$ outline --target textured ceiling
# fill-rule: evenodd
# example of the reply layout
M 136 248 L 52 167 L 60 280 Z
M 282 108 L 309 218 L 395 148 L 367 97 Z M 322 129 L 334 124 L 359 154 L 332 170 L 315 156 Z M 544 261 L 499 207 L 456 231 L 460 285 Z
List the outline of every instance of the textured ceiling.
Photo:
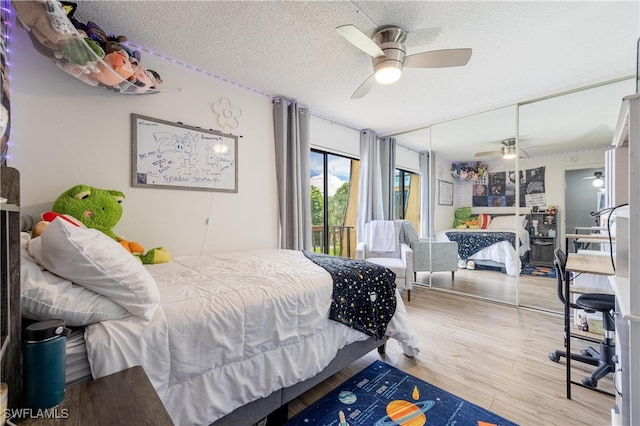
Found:
M 110 33 L 126 35 L 132 43 L 161 53 L 257 90 L 298 100 L 320 115 L 335 118 L 356 128 L 371 128 L 379 134 L 390 134 L 586 85 L 634 74 L 636 69 L 636 47 L 639 34 L 639 3 L 605 1 L 537 2 L 391 1 L 289 1 L 285 2 L 263 1 L 79 1 L 76 17 L 82 22 L 93 20 Z M 336 26 L 353 24 L 371 36 L 380 25 L 398 25 L 408 31 L 407 55 L 427 50 L 468 47 L 474 49 L 471 59 L 465 67 L 435 69 L 406 68 L 399 82 L 386 86 L 376 86 L 365 98 L 353 100 L 349 97 L 372 72 L 371 58 L 350 44 L 335 31 Z

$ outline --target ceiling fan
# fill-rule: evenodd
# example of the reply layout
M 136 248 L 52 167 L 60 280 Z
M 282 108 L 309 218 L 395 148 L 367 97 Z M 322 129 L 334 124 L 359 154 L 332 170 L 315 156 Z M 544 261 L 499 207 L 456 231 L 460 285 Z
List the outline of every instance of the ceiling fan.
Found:
M 385 26 L 378 29 L 371 39 L 355 26 L 350 24 L 337 27 L 338 33 L 355 46 L 372 57 L 374 73 L 361 84 L 352 95 L 351 99 L 362 98 L 377 84 L 390 84 L 396 82 L 401 76 L 403 67 L 426 68 L 437 68 L 461 66 L 468 64 L 473 49 L 467 48 L 428 51 L 407 56 L 404 43 L 408 34 L 404 30 L 396 26 Z
M 588 180 L 593 179 L 593 183 L 592 181 L 593 186 L 598 187 L 602 187 L 604 184 L 604 179 L 603 181 L 604 176 L 603 172 L 597 171 L 595 171 L 593 176 L 589 176 L 581 177 L 580 180 Z
M 502 146 L 500 149 L 501 150 L 487 151 L 475 153 L 475 157 L 498 156 L 502 155 L 503 159 L 511 159 L 515 158 L 517 154 L 516 139 L 514 138 L 505 139 L 501 142 Z M 525 154 L 528 158 L 528 156 L 522 149 L 521 152 Z

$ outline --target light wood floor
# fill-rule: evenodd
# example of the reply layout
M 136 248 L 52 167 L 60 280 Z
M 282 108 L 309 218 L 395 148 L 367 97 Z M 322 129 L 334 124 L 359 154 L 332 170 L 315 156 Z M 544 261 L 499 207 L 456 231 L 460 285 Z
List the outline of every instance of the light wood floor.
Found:
M 610 411 L 614 404 L 614 398 L 577 386 L 572 386 L 573 400 L 565 398 L 565 369 L 564 358 L 558 364 L 549 360 L 548 353 L 562 346 L 562 319 L 560 315 L 480 300 L 422 287 L 414 287 L 410 303 L 405 303 L 416 333 L 419 337 L 421 353 L 413 359 L 404 356 L 398 344 L 392 340 L 387 344 L 387 354 L 382 356 L 374 351 L 289 403 L 289 418 L 299 412 L 377 359 L 381 359 L 430 383 L 521 425 L 610 425 Z M 572 362 L 573 378 L 578 381 L 591 371 L 591 367 Z M 613 392 L 613 381 L 611 374 L 599 382 L 599 388 Z M 576 340 L 572 347 L 578 349 L 585 344 Z
M 431 276 L 431 284 L 434 288 L 451 291 L 510 304 L 531 307 L 553 312 L 561 313 L 564 307 L 558 298 L 557 291 L 557 279 L 526 275 L 519 275 L 519 297 L 518 301 L 516 278 L 497 271 L 485 270 L 475 270 L 459 269 L 455 274 L 455 280 L 452 282 L 450 272 L 426 273 L 417 273 L 417 283 L 428 284 Z

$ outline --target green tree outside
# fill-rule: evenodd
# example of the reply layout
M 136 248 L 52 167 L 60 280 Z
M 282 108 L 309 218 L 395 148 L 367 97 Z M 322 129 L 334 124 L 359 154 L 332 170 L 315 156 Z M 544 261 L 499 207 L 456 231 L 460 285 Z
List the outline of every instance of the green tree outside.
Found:
M 335 226 L 340 227 L 344 225 L 345 215 L 347 207 L 349 191 L 349 182 L 344 182 L 338 189 L 334 195 L 328 197 L 327 204 L 329 232 L 337 232 Z M 313 237 L 313 246 L 316 251 L 323 252 L 324 242 L 323 232 L 315 232 L 316 229 L 323 226 L 324 220 L 323 210 L 324 196 L 318 188 L 312 185 L 311 192 L 312 224 L 314 228 Z M 337 235 L 330 235 L 330 241 L 329 254 L 335 255 L 341 253 L 340 240 Z
M 321 191 L 315 186 L 311 184 L 311 198 L 312 220 L 312 224 L 315 226 L 319 226 L 323 225 L 323 209 L 324 197 Z
M 329 225 L 336 225 L 340 226 L 344 225 L 344 221 L 348 198 L 349 190 L 349 182 L 344 182 L 338 189 L 334 195 L 329 197 L 328 202 Z

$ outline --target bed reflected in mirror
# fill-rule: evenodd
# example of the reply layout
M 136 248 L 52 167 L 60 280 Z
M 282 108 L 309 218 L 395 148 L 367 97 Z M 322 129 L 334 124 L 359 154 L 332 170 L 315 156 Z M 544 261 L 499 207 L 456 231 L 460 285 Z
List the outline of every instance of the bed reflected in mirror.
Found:
M 437 124 L 432 127 L 432 142 L 431 146 L 432 168 L 431 178 L 436 186 L 432 217 L 434 242 L 453 241 L 458 244 L 458 267 L 454 281 L 447 273 L 433 273 L 429 276 L 431 288 L 465 294 L 511 304 L 517 304 L 517 287 L 519 267 L 518 256 L 514 247 L 518 246 L 521 237 L 514 231 L 516 227 L 516 186 L 506 180 L 517 172 L 517 158 L 505 158 L 506 149 L 516 150 L 516 110 L 515 105 Z M 452 203 L 444 203 L 440 194 L 443 181 L 450 185 L 454 194 Z M 490 218 L 499 216 L 494 229 L 489 228 Z M 508 146 L 502 143 L 506 140 L 512 141 Z

